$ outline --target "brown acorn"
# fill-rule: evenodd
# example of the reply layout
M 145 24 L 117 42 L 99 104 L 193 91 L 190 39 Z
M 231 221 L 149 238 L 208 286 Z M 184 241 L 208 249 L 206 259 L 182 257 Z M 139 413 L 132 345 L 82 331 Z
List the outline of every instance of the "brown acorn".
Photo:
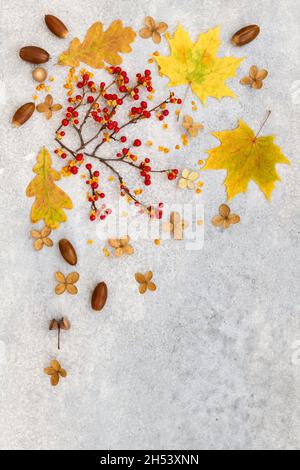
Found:
M 25 122 L 29 120 L 35 110 L 35 104 L 33 103 L 26 103 L 17 110 L 14 115 L 12 119 L 12 122 L 13 126 L 18 127 L 22 126 Z
M 48 28 L 52 33 L 58 37 L 63 39 L 67 37 L 68 33 L 68 29 L 62 21 L 56 17 L 52 15 L 45 15 L 45 22 Z
M 77 263 L 77 254 L 72 244 L 67 239 L 63 239 L 59 241 L 59 249 L 62 256 L 69 265 L 75 266 Z
M 260 27 L 256 25 L 251 25 L 243 28 L 234 34 L 231 41 L 233 45 L 240 47 L 246 45 L 255 40 L 260 33 Z
M 49 53 L 43 49 L 35 46 L 27 46 L 20 49 L 19 54 L 20 58 L 25 61 L 35 64 L 39 64 L 48 62 L 50 57 Z
M 97 311 L 101 311 L 104 307 L 106 303 L 108 295 L 108 291 L 107 286 L 104 282 L 102 282 L 98 284 L 94 290 L 92 297 L 91 305 L 93 310 Z

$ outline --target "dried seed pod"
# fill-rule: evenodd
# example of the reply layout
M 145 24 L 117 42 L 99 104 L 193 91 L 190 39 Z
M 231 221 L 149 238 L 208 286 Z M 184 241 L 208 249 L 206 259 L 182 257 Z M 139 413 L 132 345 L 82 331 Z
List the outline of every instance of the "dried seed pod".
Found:
M 65 317 L 61 320 L 60 325 L 60 327 L 61 329 L 66 331 L 70 330 L 71 326 L 71 324 L 68 318 L 66 317 Z
M 45 15 L 45 22 L 49 30 L 55 35 L 60 38 L 66 38 L 68 34 L 68 30 L 64 23 L 59 19 L 56 17 L 52 15 Z
M 34 46 L 27 46 L 22 48 L 21 48 L 19 52 L 19 55 L 21 59 L 30 63 L 37 64 L 45 63 L 49 61 L 50 56 L 48 52 L 41 48 Z
M 33 79 L 38 82 L 41 83 L 45 81 L 47 77 L 47 71 L 42 67 L 37 67 L 33 70 L 32 75 Z
M 251 25 L 243 28 L 233 35 L 232 40 L 231 39 L 232 44 L 236 46 L 241 47 L 247 44 L 248 44 L 256 39 L 260 32 L 260 27 L 256 25 Z
M 49 330 L 51 331 L 58 330 L 59 328 L 59 322 L 57 320 L 53 319 L 53 321 L 52 319 L 49 326 Z
M 59 241 L 59 249 L 62 256 L 69 265 L 75 266 L 77 263 L 77 255 L 72 243 L 65 239 L 63 239 Z
M 13 126 L 18 127 L 22 126 L 25 122 L 29 120 L 35 110 L 35 104 L 33 103 L 26 103 L 17 110 L 14 115 L 12 119 L 12 122 Z
M 100 282 L 96 287 L 93 293 L 92 298 L 91 305 L 93 310 L 97 311 L 101 311 L 104 307 L 106 303 L 108 295 L 108 291 L 107 286 L 104 282 Z

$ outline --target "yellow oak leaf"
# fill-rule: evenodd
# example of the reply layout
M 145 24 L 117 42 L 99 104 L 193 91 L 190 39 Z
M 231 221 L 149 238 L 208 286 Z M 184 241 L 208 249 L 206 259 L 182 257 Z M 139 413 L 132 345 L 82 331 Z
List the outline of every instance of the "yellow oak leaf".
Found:
M 68 195 L 55 184 L 55 181 L 59 181 L 61 179 L 61 175 L 55 170 L 51 166 L 52 163 L 50 154 L 44 146 L 37 157 L 37 164 L 34 166 L 33 171 L 37 175 L 30 183 L 27 188 L 26 193 L 27 197 L 35 197 L 35 201 L 31 210 L 31 222 L 36 223 L 43 219 L 46 226 L 52 229 L 57 229 L 61 223 L 65 222 L 67 219 L 64 209 L 72 209 L 73 205 L 71 200 Z
M 227 176 L 225 180 L 225 185 L 227 189 L 228 199 L 229 201 L 239 193 L 246 192 L 250 181 L 254 181 L 265 195 L 269 201 L 273 190 L 274 190 L 276 181 L 281 181 L 276 169 L 276 164 L 290 164 L 289 160 L 285 157 L 280 148 L 274 142 L 275 136 L 258 137 L 246 123 L 240 120 L 237 128 L 232 131 L 217 132 L 212 134 L 221 142 L 220 146 L 208 151 L 209 157 L 203 170 L 227 170 Z
M 220 26 L 200 35 L 196 43 L 192 42 L 188 32 L 187 33 L 179 23 L 178 28 L 173 37 L 168 39 L 171 51 L 171 56 L 156 56 L 155 58 L 160 68 L 160 72 L 171 80 L 168 86 L 176 86 L 188 84 L 201 101 L 205 104 L 208 97 L 213 97 L 217 99 L 236 96 L 233 92 L 226 84 L 226 80 L 235 76 L 238 68 L 243 59 L 238 59 L 234 57 L 228 57 L 218 58 L 217 54 L 221 44 L 220 35 Z
M 73 39 L 70 44 L 69 49 L 61 54 L 59 58 L 59 64 L 65 66 L 77 67 L 82 62 L 96 69 L 104 68 L 105 62 L 115 66 L 122 63 L 122 58 L 119 53 L 128 53 L 132 51 L 130 43 L 134 41 L 136 34 L 130 27 L 124 27 L 121 20 L 115 20 L 105 32 L 101 22 L 94 23 L 88 30 L 84 40 L 82 44 L 78 38 Z

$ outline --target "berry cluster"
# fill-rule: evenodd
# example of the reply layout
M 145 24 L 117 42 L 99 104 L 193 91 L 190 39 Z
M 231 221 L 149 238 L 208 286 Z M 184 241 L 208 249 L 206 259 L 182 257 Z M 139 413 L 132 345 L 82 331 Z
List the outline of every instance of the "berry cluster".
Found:
M 128 126 L 153 117 L 161 121 L 170 116 L 168 105 L 180 104 L 181 100 L 176 98 L 173 92 L 160 104 L 151 108 L 146 96 L 142 96 L 143 93 L 151 93 L 151 101 L 155 91 L 153 87 L 150 69 L 136 75 L 135 80 L 132 85 L 126 71 L 120 67 L 110 67 L 106 70 L 114 79 L 109 85 L 104 82 L 97 83 L 93 74 L 84 69 L 77 74 L 73 71 L 69 72 L 68 80 L 64 87 L 68 89 L 68 105 L 60 126 L 56 132 L 56 141 L 60 146 L 54 152 L 64 160 L 69 159 L 67 164 L 63 169 L 65 175 L 76 175 L 87 159 L 95 160 L 109 170 L 119 180 L 121 196 L 125 197 L 139 207 L 151 217 L 162 218 L 163 202 L 156 208 L 143 203 L 137 199 L 136 194 L 140 194 L 142 190 L 131 191 L 124 182 L 124 178 L 117 168 L 117 163 L 120 162 L 139 172 L 145 186 L 150 186 L 152 182 L 152 174 L 157 173 L 166 174 L 168 180 L 175 180 L 178 175 L 178 169 L 152 170 L 150 158 L 144 158 L 139 162 L 140 156 L 136 154 L 144 146 L 141 138 L 137 137 L 129 143 L 125 131 Z M 105 205 L 97 206 L 100 201 L 105 198 L 105 193 L 100 190 L 100 171 L 94 170 L 91 163 L 86 163 L 85 168 L 88 172 L 86 183 L 89 188 L 87 199 L 91 206 L 90 218 L 92 221 L 98 219 L 103 220 L 112 212 Z M 120 144 L 121 148 L 110 158 L 99 155 L 100 148 L 112 141 Z M 76 149 L 72 149 L 65 144 L 66 131 L 67 127 L 75 130 L 79 140 L 79 145 Z M 127 101 L 132 103 L 129 107 L 127 120 L 123 122 L 117 118 L 118 109 L 125 105 Z M 90 135 L 85 137 L 87 127 Z

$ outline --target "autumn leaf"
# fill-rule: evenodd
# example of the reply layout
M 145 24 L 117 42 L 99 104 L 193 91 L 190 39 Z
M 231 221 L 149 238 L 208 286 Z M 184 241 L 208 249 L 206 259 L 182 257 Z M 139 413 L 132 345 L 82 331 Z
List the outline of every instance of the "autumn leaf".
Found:
M 122 20 L 115 20 L 105 32 L 101 22 L 94 23 L 89 29 L 82 44 L 78 38 L 73 39 L 70 44 L 69 49 L 60 55 L 59 60 L 59 64 L 65 66 L 77 67 L 82 62 L 96 69 L 104 68 L 105 62 L 114 66 L 122 63 L 122 58 L 119 53 L 128 53 L 132 51 L 130 43 L 134 41 L 136 34 L 130 27 L 123 27 Z
M 290 164 L 289 160 L 284 156 L 280 148 L 274 142 L 275 136 L 258 137 L 246 123 L 240 120 L 239 125 L 235 130 L 212 133 L 222 144 L 218 147 L 208 151 L 209 157 L 203 170 L 227 170 L 227 176 L 225 182 L 229 201 L 238 194 L 247 191 L 248 185 L 251 180 L 257 184 L 268 200 L 270 200 L 273 189 L 274 190 L 276 181 L 281 181 L 276 169 L 276 164 Z
M 51 167 L 52 162 L 50 154 L 44 146 L 37 157 L 37 163 L 33 169 L 37 176 L 31 181 L 27 188 L 26 193 L 27 197 L 35 197 L 35 201 L 32 207 L 31 214 L 31 222 L 36 223 L 43 219 L 46 226 L 52 229 L 56 229 L 59 228 L 60 223 L 65 222 L 67 219 L 64 209 L 72 209 L 73 205 L 71 200 L 68 195 L 55 184 L 55 181 L 59 181 L 61 177 L 59 173 Z
M 176 86 L 188 84 L 201 101 L 205 104 L 208 97 L 213 97 L 219 99 L 226 97 L 235 97 L 234 93 L 226 84 L 226 80 L 232 77 L 236 76 L 236 72 L 243 59 L 239 59 L 232 57 L 217 58 L 217 53 L 221 45 L 220 34 L 220 28 L 218 27 L 200 35 L 196 43 L 192 42 L 188 32 L 187 33 L 179 23 L 178 28 L 173 37 L 168 39 L 171 51 L 171 56 L 156 56 L 155 58 L 160 68 L 160 72 L 164 75 L 168 76 L 170 80 L 169 86 Z

